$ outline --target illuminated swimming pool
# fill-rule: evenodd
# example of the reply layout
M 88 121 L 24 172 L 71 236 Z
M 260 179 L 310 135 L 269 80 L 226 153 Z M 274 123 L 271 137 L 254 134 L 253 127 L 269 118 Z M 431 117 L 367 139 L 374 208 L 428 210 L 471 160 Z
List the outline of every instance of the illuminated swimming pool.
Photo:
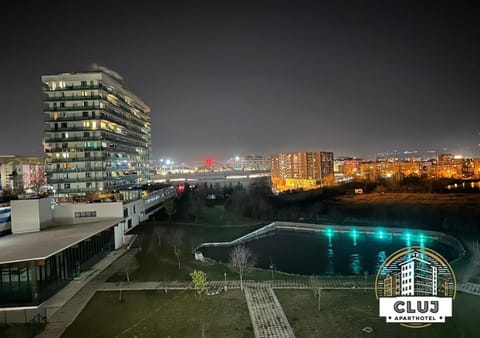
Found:
M 400 229 L 395 228 L 343 226 L 313 225 L 277 222 L 229 243 L 204 243 L 197 249 L 206 257 L 217 261 L 228 262 L 230 250 L 236 245 L 243 245 L 251 249 L 257 258 L 257 267 L 268 269 L 273 265 L 276 270 L 291 273 L 309 275 L 351 275 L 362 274 L 366 271 L 370 274 L 376 273 L 377 269 L 390 254 L 402 248 L 415 245 L 428 247 L 442 254 L 447 260 L 451 261 L 462 255 L 464 251 L 460 243 L 454 238 L 439 232 Z

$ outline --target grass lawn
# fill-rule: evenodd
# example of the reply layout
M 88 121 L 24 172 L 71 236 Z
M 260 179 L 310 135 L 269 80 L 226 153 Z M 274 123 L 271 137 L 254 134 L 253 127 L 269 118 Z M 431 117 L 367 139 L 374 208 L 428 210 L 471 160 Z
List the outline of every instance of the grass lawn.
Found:
M 249 224 L 253 224 L 259 221 L 233 213 L 225 209 L 223 205 L 215 205 L 210 207 L 206 207 L 202 209 L 202 214 L 198 218 L 198 224 L 215 225 L 228 225 Z
M 202 337 L 202 329 L 205 337 L 253 337 L 253 331 L 244 294 L 239 291 L 233 290 L 219 295 L 196 297 L 192 291 L 170 291 L 166 294 L 162 291 L 134 291 L 124 292 L 124 302 L 118 302 L 119 295 L 117 292 L 97 292 L 73 324 L 68 327 L 63 337 Z
M 293 329 L 297 338 L 310 337 L 350 337 L 406 337 L 410 338 L 435 337 L 454 337 L 473 338 L 480 337 L 480 327 L 478 323 L 478 308 L 480 308 L 480 296 L 469 295 L 458 293 L 454 305 L 454 313 L 452 318 L 448 318 L 445 324 L 435 324 L 423 329 L 410 329 L 397 324 L 386 324 L 385 319 L 378 316 L 378 303 L 373 292 L 342 290 L 323 290 L 321 298 L 321 311 L 317 312 L 317 299 L 313 299 L 313 293 L 309 290 L 274 290 Z M 370 334 L 361 331 L 366 325 L 373 328 L 374 332 Z
M 17 338 L 33 338 L 37 334 L 44 328 L 42 327 L 38 327 L 34 325 L 28 324 L 23 325 L 19 324 L 20 325 L 14 325 L 2 327 L 0 327 L 0 337 Z

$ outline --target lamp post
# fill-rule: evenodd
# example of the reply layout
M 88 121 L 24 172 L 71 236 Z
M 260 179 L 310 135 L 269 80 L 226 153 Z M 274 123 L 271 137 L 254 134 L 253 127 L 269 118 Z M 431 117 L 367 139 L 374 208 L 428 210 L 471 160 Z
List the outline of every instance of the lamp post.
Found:
M 227 275 L 225 271 L 224 274 L 224 291 L 226 292 L 227 291 L 226 278 Z

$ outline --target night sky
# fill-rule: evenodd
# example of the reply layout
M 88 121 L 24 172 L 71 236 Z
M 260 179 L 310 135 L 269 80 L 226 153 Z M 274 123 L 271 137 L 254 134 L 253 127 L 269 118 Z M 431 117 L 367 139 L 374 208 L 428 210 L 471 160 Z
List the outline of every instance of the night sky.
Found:
M 320 2 L 278 1 L 199 1 L 191 2 L 171 1 L 145 5 L 140 2 L 77 1 L 68 2 L 38 1 L 34 6 L 19 1 L 16 8 L 3 8 L 0 14 L 1 38 L 0 63 L 2 72 L 0 154 L 41 155 L 43 130 L 41 75 L 67 71 L 83 71 L 93 62 L 108 67 L 123 75 L 129 88 L 152 108 L 153 157 L 170 156 L 177 160 L 195 160 L 210 156 L 219 159 L 246 153 L 269 154 L 273 152 L 301 150 L 332 150 L 337 155 L 369 156 L 382 151 L 426 150 L 473 155 L 480 155 L 480 10 L 472 5 L 438 1 Z

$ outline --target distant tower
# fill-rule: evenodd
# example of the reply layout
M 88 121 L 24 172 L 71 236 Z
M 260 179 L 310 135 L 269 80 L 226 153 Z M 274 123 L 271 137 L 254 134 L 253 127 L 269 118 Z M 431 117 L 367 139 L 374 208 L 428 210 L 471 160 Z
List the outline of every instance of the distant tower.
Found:
M 42 76 L 44 98 L 45 128 L 45 151 L 47 155 L 47 167 L 48 181 L 54 188 L 56 197 L 72 197 L 76 195 L 84 196 L 97 192 L 106 192 L 124 189 L 149 180 L 151 152 L 151 132 L 150 109 L 142 100 L 126 89 L 121 79 L 118 75 L 103 68 L 99 72 L 98 67 L 96 71 L 77 73 L 62 73 Z

